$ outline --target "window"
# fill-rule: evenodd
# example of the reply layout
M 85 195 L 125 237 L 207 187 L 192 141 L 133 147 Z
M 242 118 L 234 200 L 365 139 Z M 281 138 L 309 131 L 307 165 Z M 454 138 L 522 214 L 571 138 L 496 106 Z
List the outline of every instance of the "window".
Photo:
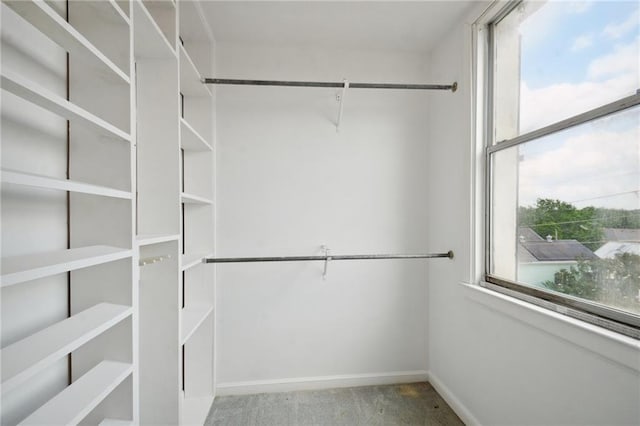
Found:
M 613 329 L 640 339 L 640 7 L 638 2 L 523 2 L 512 3 L 488 28 L 487 94 L 489 99 L 486 139 L 487 218 L 486 231 L 487 246 L 486 281 L 490 287 Z

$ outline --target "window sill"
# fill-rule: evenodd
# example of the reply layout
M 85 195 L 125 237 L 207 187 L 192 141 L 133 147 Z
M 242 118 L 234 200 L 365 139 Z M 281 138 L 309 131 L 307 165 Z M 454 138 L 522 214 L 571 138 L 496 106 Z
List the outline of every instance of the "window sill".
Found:
M 629 368 L 640 373 L 640 341 L 606 329 L 563 315 L 484 287 L 480 285 L 461 282 L 461 286 L 465 291 L 465 297 L 494 311 L 499 312 L 527 325 L 531 326 L 569 342 Z

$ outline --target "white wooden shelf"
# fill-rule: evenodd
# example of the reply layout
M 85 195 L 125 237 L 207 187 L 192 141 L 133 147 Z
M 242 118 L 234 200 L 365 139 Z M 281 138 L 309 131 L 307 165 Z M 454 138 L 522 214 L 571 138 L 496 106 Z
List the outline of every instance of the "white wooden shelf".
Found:
M 180 118 L 180 127 L 181 147 L 186 151 L 212 151 L 212 147 L 184 118 Z
M 130 19 L 131 19 L 129 6 L 130 4 L 130 0 L 108 0 L 111 2 L 115 2 L 124 15 Z
M 108 246 L 98 245 L 57 251 L 2 258 L 2 279 L 1 286 L 4 287 L 35 279 L 105 263 L 132 256 L 132 250 Z
M 108 419 L 105 419 L 99 423 L 98 426 L 134 426 L 133 422 L 129 420 Z
M 175 41 L 176 31 L 176 3 L 171 0 L 142 0 L 142 2 L 149 13 L 152 17 L 167 40 L 171 42 Z
M 201 80 L 201 77 L 195 65 L 188 54 L 184 46 L 180 45 L 180 91 L 184 96 L 201 97 L 210 97 L 212 94 L 207 85 L 203 84 Z
M 213 402 L 213 396 L 206 396 L 202 397 L 193 397 L 183 398 L 181 424 L 186 425 L 203 425 Z
M 107 138 L 117 137 L 125 141 L 131 141 L 131 136 L 113 125 L 68 101 L 61 97 L 21 76 L 3 68 L 1 83 L 2 88 L 28 101 L 71 121 L 78 121 L 88 125 L 95 129 Z
M 187 1 L 179 3 L 181 24 L 179 33 L 183 41 L 188 42 L 205 43 L 209 44 L 213 42 L 214 38 L 210 28 L 206 22 L 202 8 L 201 3 L 192 1 Z
M 125 199 L 133 199 L 132 193 L 101 186 L 93 185 L 70 180 L 50 177 L 39 175 L 8 170 L 1 170 L 1 179 L 2 183 L 30 186 L 47 189 L 58 190 L 88 194 L 109 197 Z
M 176 60 L 176 52 L 141 0 L 131 0 L 133 5 L 134 22 L 135 22 L 134 52 L 136 57 L 153 58 L 168 58 Z
M 186 193 L 182 193 L 181 196 L 182 203 L 186 204 L 207 205 L 211 205 L 212 201 L 206 198 Z
M 155 244 L 163 243 L 171 241 L 176 241 L 180 238 L 178 234 L 141 234 L 136 237 L 138 246 L 145 246 Z
M 115 11 L 123 20 L 127 25 L 130 25 L 130 19 L 128 15 L 127 14 L 117 2 L 116 0 L 108 0 L 108 3 L 110 3 L 112 7 Z
M 125 82 L 129 85 L 130 81 L 130 77 L 117 66 L 99 50 L 95 47 L 80 33 L 76 30 L 68 23 L 52 8 L 45 2 L 41 0 L 36 1 L 14 0 L 2 2 L 8 5 L 8 6 L 53 41 L 72 54 L 97 58 L 109 69 Z
M 78 379 L 20 423 L 20 425 L 75 425 L 79 423 L 122 382 L 133 372 L 132 364 L 110 361 L 103 361 Z
M 181 336 L 180 341 L 183 346 L 193 334 L 206 319 L 210 315 L 213 310 L 213 306 L 209 304 L 200 304 L 196 305 L 188 306 L 182 309 L 181 316 Z
M 182 255 L 181 260 L 181 272 L 192 268 L 198 265 L 203 263 L 202 260 L 209 254 L 203 252 L 202 253 L 188 254 Z
M 41 371 L 132 314 L 132 308 L 128 306 L 118 305 L 107 303 L 100 303 L 36 333 L 1 350 L 2 370 L 2 393 L 9 391 L 37 373 Z

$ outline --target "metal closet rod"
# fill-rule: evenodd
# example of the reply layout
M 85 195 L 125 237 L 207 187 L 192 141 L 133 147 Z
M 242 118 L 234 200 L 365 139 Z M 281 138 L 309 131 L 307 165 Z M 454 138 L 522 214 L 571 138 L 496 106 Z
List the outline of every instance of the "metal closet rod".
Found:
M 238 85 L 269 86 L 306 87 L 329 88 L 345 88 L 345 82 L 322 82 L 300 81 L 253 80 L 204 78 L 201 80 L 205 84 Z M 414 90 L 449 90 L 453 92 L 457 91 L 457 81 L 449 85 L 423 84 L 406 84 L 384 83 L 353 83 L 349 82 L 348 89 L 391 89 Z
M 413 254 L 378 254 L 356 255 L 335 255 L 297 256 L 258 257 L 239 257 L 217 258 L 204 258 L 204 263 L 239 263 L 262 262 L 285 262 L 308 261 L 320 261 L 351 260 L 373 260 L 396 259 L 417 259 L 446 258 L 453 259 L 454 255 L 453 251 L 449 251 L 445 253 Z

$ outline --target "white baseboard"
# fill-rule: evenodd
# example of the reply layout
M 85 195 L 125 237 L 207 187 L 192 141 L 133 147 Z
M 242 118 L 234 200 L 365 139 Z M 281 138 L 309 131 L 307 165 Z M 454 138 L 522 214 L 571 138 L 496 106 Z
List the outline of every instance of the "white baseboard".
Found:
M 263 393 L 286 392 L 291 391 L 325 389 L 347 387 L 379 385 L 422 382 L 428 380 L 427 371 L 421 370 L 407 371 L 380 373 L 326 376 L 254 381 L 219 383 L 216 387 L 216 396 L 231 395 L 241 395 Z
M 439 378 L 429 371 L 427 373 L 428 381 L 464 423 L 468 426 L 480 426 L 481 424 L 470 411 L 450 390 Z

